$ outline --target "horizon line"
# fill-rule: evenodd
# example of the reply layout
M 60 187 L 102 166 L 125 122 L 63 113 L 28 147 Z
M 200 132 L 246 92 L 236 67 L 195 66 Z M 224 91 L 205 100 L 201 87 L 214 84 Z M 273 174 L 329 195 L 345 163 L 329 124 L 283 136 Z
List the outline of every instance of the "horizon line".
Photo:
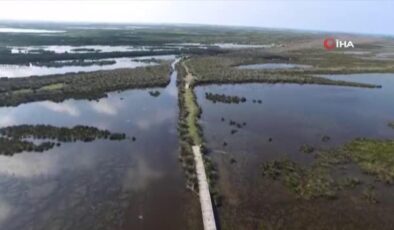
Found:
M 248 29 L 267 30 L 277 30 L 297 32 L 320 33 L 330 33 L 350 35 L 358 35 L 375 36 L 394 37 L 394 34 L 373 33 L 357 32 L 338 31 L 328 30 L 307 29 L 303 28 L 274 27 L 268 27 L 245 25 L 225 24 L 221 24 L 207 23 L 205 24 L 185 22 L 136 22 L 116 21 L 112 22 L 104 21 L 78 21 L 56 20 L 47 20 L 25 19 L 0 19 L 0 23 L 5 22 L 13 22 L 36 23 L 61 24 L 91 24 L 122 25 L 149 25 L 158 26 L 162 25 L 175 26 L 195 26 L 218 27 L 235 27 Z

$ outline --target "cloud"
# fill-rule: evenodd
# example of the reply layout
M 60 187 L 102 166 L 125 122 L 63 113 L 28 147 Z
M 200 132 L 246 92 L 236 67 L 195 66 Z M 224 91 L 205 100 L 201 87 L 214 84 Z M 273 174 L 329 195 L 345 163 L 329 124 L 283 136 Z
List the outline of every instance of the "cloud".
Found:
M 143 190 L 153 181 L 158 179 L 162 177 L 162 173 L 159 172 L 150 167 L 142 157 L 138 157 L 136 158 L 135 159 L 135 163 L 132 167 L 127 170 L 125 178 L 123 182 L 123 189 L 127 191 L 129 190 L 138 191 Z
M 108 99 L 101 99 L 100 101 L 96 102 L 92 102 L 91 105 L 92 109 L 97 112 L 101 114 L 110 115 L 116 115 L 118 112 L 119 107 L 121 106 L 119 103 L 111 102 L 110 103 Z
M 173 109 L 169 109 L 165 110 L 164 109 L 161 111 L 154 111 L 150 113 L 148 112 L 147 111 L 144 117 L 143 115 L 143 118 L 136 121 L 136 124 L 139 129 L 143 130 L 147 130 L 151 128 L 153 126 L 162 123 L 167 120 L 174 118 L 175 114 Z
M 37 104 L 42 107 L 55 112 L 67 114 L 71 116 L 76 117 L 80 115 L 80 111 L 73 105 L 69 102 L 57 103 L 49 101 L 46 101 L 42 102 L 38 102 Z
M 10 205 L 5 201 L 4 200 L 4 199 L 0 197 L 0 226 L 4 223 L 11 214 L 12 209 Z
M 7 156 L 0 156 L 0 173 L 4 175 L 14 176 L 19 177 L 28 178 L 41 175 L 45 175 L 52 174 L 53 170 L 55 169 L 55 165 L 58 160 L 58 155 L 53 154 L 51 157 L 45 156 L 44 158 L 42 154 L 19 154 L 11 157 Z
M 4 115 L 6 116 L 1 116 L 0 119 L 0 127 L 3 127 L 13 125 L 17 122 L 15 120 L 11 115 Z

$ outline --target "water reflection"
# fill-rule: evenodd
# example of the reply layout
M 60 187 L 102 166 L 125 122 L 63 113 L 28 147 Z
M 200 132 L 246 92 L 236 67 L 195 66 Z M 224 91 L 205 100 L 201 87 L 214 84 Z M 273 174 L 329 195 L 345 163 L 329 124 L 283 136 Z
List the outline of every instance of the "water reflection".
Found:
M 1 116 L 0 119 L 0 125 L 1 127 L 13 125 L 16 123 L 14 118 L 12 116 L 8 115 L 3 115 L 5 116 Z
M 154 181 L 162 177 L 164 172 L 160 172 L 155 169 L 149 165 L 148 164 L 144 158 L 140 157 L 136 157 L 134 160 L 135 165 L 134 166 L 127 169 L 123 182 L 122 189 L 128 191 L 141 191 L 145 190 L 148 186 L 150 184 Z
M 118 100 L 110 102 L 110 101 L 106 99 L 99 100 L 101 101 L 91 103 L 92 109 L 101 114 L 113 116 L 117 114 L 120 107 L 122 107 L 122 105 L 121 101 L 118 101 Z
M 4 200 L 1 196 L 0 199 L 0 225 L 10 216 L 11 212 L 11 208 L 9 204 L 5 201 Z
M 57 103 L 49 101 L 45 101 L 43 102 L 39 102 L 36 104 L 40 107 L 42 107 L 47 110 L 60 113 L 66 114 L 70 116 L 79 116 L 80 114 L 79 110 L 72 104 L 68 101 L 67 101 L 64 103 Z

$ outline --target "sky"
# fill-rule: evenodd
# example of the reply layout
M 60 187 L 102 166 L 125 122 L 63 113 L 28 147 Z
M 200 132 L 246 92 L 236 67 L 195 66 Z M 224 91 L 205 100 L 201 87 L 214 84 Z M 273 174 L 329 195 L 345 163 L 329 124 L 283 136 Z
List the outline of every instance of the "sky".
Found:
M 142 23 L 181 23 L 250 26 L 273 28 L 283 28 L 325 31 L 334 31 L 354 33 L 383 34 L 394 35 L 394 0 L 343 0 L 339 1 L 323 0 L 306 0 L 302 1 L 292 0 L 283 0 L 269 1 L 265 0 L 223 1 L 200 0 L 157 1 L 150 0 L 140 1 L 133 0 L 111 1 L 100 0 L 38 1 L 22 1 L 18 0 L 14 1 L 0 0 L 0 20 L 27 20 L 79 22 L 103 22 Z

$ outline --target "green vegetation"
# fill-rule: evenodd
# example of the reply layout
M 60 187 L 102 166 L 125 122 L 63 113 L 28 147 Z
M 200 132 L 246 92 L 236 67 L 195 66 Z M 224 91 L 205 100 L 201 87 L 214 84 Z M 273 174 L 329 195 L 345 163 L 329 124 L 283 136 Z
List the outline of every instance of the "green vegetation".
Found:
M 308 154 L 313 153 L 315 149 L 313 149 L 315 148 L 306 144 L 305 144 L 300 147 L 300 151 Z
M 149 91 L 149 94 L 154 97 L 156 97 L 160 96 L 160 91 L 156 91 L 158 90 L 154 91 Z
M 52 142 L 43 142 L 39 144 L 35 144 L 32 142 L 20 140 L 11 139 L 2 137 L 0 137 L 0 155 L 12 155 L 16 153 L 20 153 L 24 151 L 29 152 L 43 152 L 53 148 L 56 144 Z
M 390 60 L 384 60 L 369 58 L 362 58 L 351 55 L 346 54 L 342 52 L 327 52 L 322 49 L 302 49 L 290 52 L 289 53 L 289 57 L 291 58 L 292 62 L 302 64 L 311 65 L 314 67 L 304 70 L 291 70 L 289 71 L 303 72 L 309 74 L 340 74 L 363 73 L 394 73 L 394 63 Z M 366 51 L 375 51 L 376 48 L 367 47 Z M 363 49 L 361 46 L 361 52 Z
M 322 167 L 312 167 L 309 169 L 304 168 L 291 161 L 287 160 L 281 161 L 275 161 L 267 163 L 263 165 L 263 175 L 273 179 L 280 179 L 284 184 L 288 188 L 295 193 L 301 198 L 305 199 L 309 199 L 321 197 L 326 198 L 334 198 L 336 194 L 336 185 L 332 178 L 329 175 L 326 168 Z
M 100 51 L 92 48 L 73 48 L 72 51 L 75 52 L 98 52 Z
M 88 66 L 97 65 L 101 66 L 108 65 L 112 65 L 116 63 L 116 61 L 114 60 L 94 60 L 90 61 L 80 60 L 72 60 L 70 61 L 60 61 L 40 62 L 32 64 L 35 66 L 50 67 L 58 68 L 56 67 L 75 66 Z
M 25 102 L 45 100 L 49 100 L 57 102 L 70 98 L 79 99 L 98 99 L 106 96 L 108 91 L 123 90 L 134 88 L 140 88 L 161 86 L 165 86 L 169 81 L 169 74 L 170 70 L 169 63 L 160 65 L 145 67 L 139 67 L 132 69 L 122 69 L 84 73 L 67 74 L 63 75 L 47 76 L 20 78 L 11 78 L 13 79 L 3 78 L 0 79 L 0 106 L 15 106 Z
M 181 148 L 183 144 L 181 155 L 181 159 L 188 159 L 193 160 L 194 163 L 188 162 L 189 166 L 183 167 L 187 169 L 194 169 L 193 174 L 187 175 L 191 173 L 188 171 L 186 175 L 192 180 L 194 187 L 194 191 L 197 191 L 198 186 L 194 160 L 194 155 L 192 151 L 192 146 L 196 145 L 200 145 L 203 156 L 205 169 L 210 188 L 212 198 L 215 205 L 220 206 L 221 204 L 221 198 L 216 183 L 218 179 L 217 168 L 210 158 L 207 154 L 208 151 L 205 146 L 203 139 L 203 134 L 202 129 L 197 120 L 201 117 L 202 111 L 197 102 L 196 96 L 193 89 L 194 76 L 190 74 L 184 60 L 179 64 L 177 65 L 178 75 L 177 83 L 178 85 L 178 96 L 180 112 L 179 121 L 179 130 L 181 142 Z
M 193 89 L 189 88 L 187 88 L 184 93 L 185 101 L 185 107 L 187 108 L 188 114 L 186 121 L 188 125 L 188 130 L 189 134 L 192 139 L 194 145 L 201 145 L 203 141 L 202 140 L 202 130 L 198 123 L 198 119 L 200 118 L 202 112 L 200 108 L 197 103 L 195 95 Z
M 159 63 L 162 61 L 156 58 L 148 58 L 146 59 L 134 59 L 134 61 L 145 63 Z
M 363 190 L 362 195 L 362 196 L 367 202 L 372 203 L 378 203 L 378 201 L 376 197 L 376 191 L 374 186 L 369 186 Z
M 233 120 L 229 120 L 229 124 L 230 126 L 234 126 L 239 129 L 240 129 L 246 126 L 246 122 L 238 122 Z
M 217 48 L 204 49 L 198 48 L 182 48 L 180 49 L 176 49 L 153 51 L 137 51 L 115 52 L 104 52 L 82 53 L 55 53 L 51 52 L 39 53 L 31 53 L 23 54 L 25 53 L 15 54 L 0 54 L 0 64 L 19 64 L 40 63 L 48 63 L 44 65 L 57 65 L 58 61 L 75 61 L 80 64 L 85 65 L 87 64 L 79 62 L 79 60 L 94 60 L 111 58 L 134 57 L 140 57 L 156 55 L 173 55 L 194 54 L 198 55 L 202 54 L 206 54 L 213 55 L 219 53 L 225 52 Z M 67 65 L 68 64 L 61 63 L 59 67 Z M 102 64 L 108 64 L 103 62 Z M 100 63 L 101 61 L 97 61 Z
M 389 122 L 388 125 L 390 127 L 394 129 L 394 120 L 393 122 Z
M 326 135 L 324 135 L 324 137 L 323 135 L 321 139 L 322 141 L 323 142 L 327 142 L 332 138 Z
M 344 150 L 352 160 L 356 162 L 364 172 L 375 176 L 376 178 L 389 184 L 393 184 L 394 180 L 394 140 L 383 140 L 361 139 L 357 139 L 345 145 Z
M 263 164 L 263 176 L 276 180 L 280 180 L 288 189 L 292 191 L 299 197 L 305 199 L 311 199 L 320 197 L 333 198 L 337 196 L 339 191 L 350 189 L 360 186 L 365 183 L 361 179 L 352 177 L 351 172 L 342 167 L 342 173 L 339 175 L 335 173 L 339 166 L 354 164 L 358 166 L 366 175 L 370 175 L 379 181 L 389 184 L 393 184 L 394 180 L 394 140 L 377 140 L 360 138 L 352 141 L 339 148 L 328 151 L 320 151 L 315 155 L 315 159 L 311 166 L 302 166 L 290 160 L 284 160 L 269 162 Z M 376 204 L 375 191 L 367 187 L 361 196 Z
M 112 133 L 107 130 L 101 130 L 93 127 L 77 125 L 72 128 L 61 127 L 57 127 L 49 125 L 20 125 L 16 126 L 11 126 L 0 129 L 0 155 L 11 155 L 25 151 L 28 152 L 42 152 L 53 148 L 56 146 L 60 146 L 60 142 L 74 142 L 76 141 L 91 142 L 97 139 L 122 140 L 126 138 L 126 135 L 122 133 Z M 49 140 L 38 144 L 30 140 Z
M 63 83 L 56 83 L 52 84 L 46 85 L 39 89 L 40 90 L 58 90 L 64 88 L 65 84 Z
M 186 97 L 184 96 L 186 93 L 185 84 L 185 80 L 186 72 L 182 65 L 178 63 L 176 67 L 178 74 L 177 82 L 178 90 L 178 102 L 179 112 L 178 131 L 180 142 L 180 155 L 179 159 L 182 164 L 183 169 L 185 173 L 186 179 L 186 184 L 187 188 L 197 193 L 198 193 L 198 184 L 195 165 L 194 155 L 192 150 L 193 142 L 193 138 L 190 133 L 189 120 L 189 112 L 186 103 Z
M 269 44 L 300 40 L 310 38 L 323 37 L 325 34 L 319 35 L 314 33 L 287 31 L 289 30 L 274 30 L 253 28 L 222 26 L 203 26 L 193 25 L 189 26 L 165 25 L 143 25 L 99 24 L 90 24 L 88 29 L 77 28 L 77 25 L 73 24 L 58 23 L 54 24 L 31 23 L 25 24 L 19 21 L 17 27 L 22 27 L 32 28 L 62 30 L 67 31 L 64 33 L 57 33 L 50 36 L 42 36 L 35 34 L 19 34 L 5 33 L 1 36 L 0 45 L 6 42 L 11 46 L 23 46 L 32 45 L 36 46 L 45 45 L 72 45 L 76 46 L 95 45 L 161 45 L 169 43 L 230 43 L 253 44 Z M 130 26 L 135 26 L 139 28 L 130 29 Z M 5 27 L 16 27 L 12 24 Z M 104 29 L 111 26 L 110 30 Z M 2 25 L 7 24 L 2 21 Z
M 234 96 L 222 94 L 218 94 L 207 92 L 205 95 L 206 99 L 212 101 L 213 103 L 220 102 L 230 104 L 234 103 L 235 104 L 243 103 L 246 102 L 246 98 L 244 97 Z

